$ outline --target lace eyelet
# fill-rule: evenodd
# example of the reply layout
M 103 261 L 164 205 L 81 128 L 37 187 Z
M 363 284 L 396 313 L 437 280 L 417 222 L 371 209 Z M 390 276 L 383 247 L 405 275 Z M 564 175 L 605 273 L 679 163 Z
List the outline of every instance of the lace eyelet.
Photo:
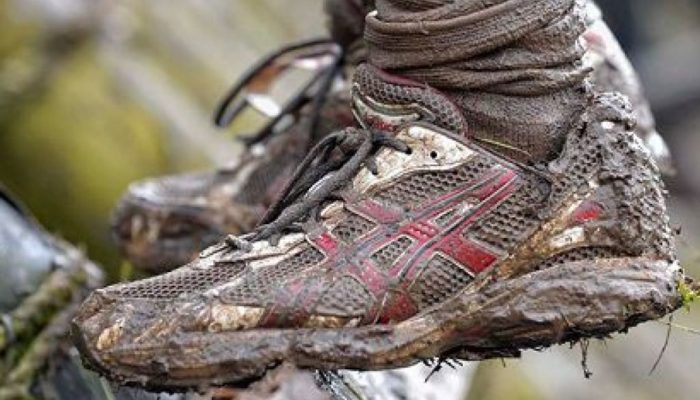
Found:
M 439 155 L 437 151 L 434 150 L 430 152 L 430 157 L 434 160 L 438 159 Z

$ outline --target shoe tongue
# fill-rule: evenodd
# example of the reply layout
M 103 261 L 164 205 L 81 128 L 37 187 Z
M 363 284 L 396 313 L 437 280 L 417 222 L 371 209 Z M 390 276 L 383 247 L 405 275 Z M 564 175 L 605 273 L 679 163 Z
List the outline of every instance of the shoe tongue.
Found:
M 423 121 L 434 124 L 457 134 L 467 135 L 467 123 L 459 108 L 445 95 L 433 88 L 405 78 L 387 73 L 367 64 L 361 64 L 355 72 L 352 97 L 355 114 L 361 124 L 366 127 L 387 132 L 395 132 L 400 128 L 411 122 Z

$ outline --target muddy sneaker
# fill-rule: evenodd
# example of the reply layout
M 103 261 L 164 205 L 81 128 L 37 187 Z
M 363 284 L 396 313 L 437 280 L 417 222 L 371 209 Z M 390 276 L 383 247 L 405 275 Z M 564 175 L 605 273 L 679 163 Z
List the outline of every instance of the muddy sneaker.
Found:
M 631 128 L 628 103 L 621 95 L 591 93 L 575 42 L 583 31 L 574 1 L 540 1 L 525 10 L 474 5 L 466 10 L 456 7 L 412 17 L 397 4 L 367 18 L 370 64 L 359 66 L 354 77 L 353 108 L 363 129 L 349 128 L 323 138 L 310 152 L 254 233 L 228 239 L 204 251 L 197 261 L 162 276 L 98 290 L 83 305 L 74 322 L 75 338 L 87 363 L 116 381 L 175 388 L 220 384 L 253 378 L 284 361 L 308 368 L 382 369 L 410 365 L 422 359 L 451 357 L 472 360 L 519 355 L 520 350 L 608 335 L 671 312 L 682 305 L 678 287 L 684 277 L 677 263 L 657 167 Z M 549 52 L 546 64 L 537 66 L 538 52 Z M 482 33 L 483 43 L 472 40 L 475 33 Z M 522 51 L 510 52 L 513 39 Z M 441 42 L 460 50 L 446 52 Z M 569 49 L 568 57 L 552 56 Z M 489 66 L 488 75 L 475 68 Z
M 274 80 L 269 78 L 281 74 L 280 65 L 304 67 L 315 72 L 315 77 L 320 77 L 332 61 L 336 50 L 332 43 L 315 41 L 290 46 L 267 57 L 236 86 L 217 113 L 217 125 L 224 126 L 241 113 L 244 105 L 252 105 L 267 117 L 254 140 L 248 140 L 249 148 L 234 167 L 199 173 L 190 173 L 151 179 L 132 184 L 117 206 L 113 219 L 114 237 L 122 252 L 137 267 L 153 272 L 164 272 L 191 261 L 203 249 L 216 242 L 225 234 L 247 232 L 253 228 L 280 188 L 284 186 L 312 143 L 324 134 L 351 123 L 348 85 L 340 84 L 326 101 L 315 137 L 310 137 L 302 125 L 309 122 L 309 115 L 299 118 L 278 137 L 268 139 L 272 127 L 279 122 L 282 115 L 281 109 L 291 112 L 307 100 L 298 96 L 284 107 L 263 95 Z M 641 138 L 664 173 L 673 172 L 668 147 L 656 130 L 655 123 L 637 76 L 615 38 L 601 18 L 601 14 L 593 2 L 588 2 L 585 39 L 588 50 L 583 60 L 584 64 L 593 69 L 592 82 L 599 91 L 618 91 L 631 98 L 637 123 L 635 131 Z M 326 1 L 333 39 L 345 49 L 345 65 L 354 65 L 365 54 L 361 39 L 364 26 L 363 10 L 372 2 L 354 0 Z M 252 146 L 257 142 L 266 145 Z

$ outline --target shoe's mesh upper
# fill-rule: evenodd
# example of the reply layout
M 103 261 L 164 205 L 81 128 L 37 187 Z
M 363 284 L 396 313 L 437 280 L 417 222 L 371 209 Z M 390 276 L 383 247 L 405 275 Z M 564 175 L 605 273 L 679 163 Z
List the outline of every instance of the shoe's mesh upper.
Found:
M 533 208 L 537 203 L 536 189 L 530 184 L 514 194 L 489 214 L 478 221 L 473 229 L 466 231 L 465 235 L 487 244 L 503 251 L 509 250 L 519 243 L 526 234 L 537 227 L 539 223 Z
M 221 294 L 222 299 L 232 303 L 258 305 L 273 300 L 270 296 L 274 290 L 282 285 L 288 280 L 308 268 L 316 265 L 324 259 L 323 254 L 314 248 L 309 247 L 281 262 L 279 264 L 268 266 L 247 274 L 241 283 L 227 290 Z
M 109 293 L 124 298 L 169 299 L 206 290 L 219 284 L 227 282 L 244 270 L 246 264 L 242 262 L 218 263 L 207 269 L 194 269 L 178 270 L 162 275 L 132 283 L 114 287 Z
M 607 147 L 600 148 L 602 156 L 607 159 L 606 171 L 610 172 L 608 178 L 613 180 L 612 186 L 615 193 L 620 200 L 617 205 L 618 217 L 620 221 L 620 234 L 627 249 L 635 255 L 644 255 L 672 260 L 676 258 L 675 244 L 665 203 L 666 192 L 658 170 L 651 157 L 641 141 L 632 134 L 628 133 L 620 138 L 614 146 L 627 153 L 626 164 L 625 168 L 618 168 L 619 161 L 610 155 L 611 149 Z M 637 173 L 627 173 L 633 170 Z
M 337 237 L 347 243 L 353 243 L 356 239 L 372 230 L 376 225 L 376 224 L 354 213 L 348 213 L 346 218 L 337 226 L 333 229 L 332 233 Z
M 577 151 L 568 151 L 572 154 L 569 163 L 571 167 L 567 169 L 566 177 L 555 182 L 552 186 L 551 191 L 552 191 L 551 202 L 558 202 L 571 193 L 569 188 L 585 186 L 592 176 L 599 171 L 602 155 L 602 149 L 600 143 L 596 143 L 590 138 L 583 138 L 582 142 L 570 147 L 575 147 Z
M 351 277 L 345 276 L 335 281 L 326 291 L 320 299 L 315 309 L 315 312 L 322 315 L 329 315 L 346 317 L 363 316 L 367 310 L 373 297 L 362 283 Z
M 648 232 L 657 233 L 656 237 L 650 247 L 652 247 L 656 256 L 667 256 L 673 253 L 674 244 L 672 235 L 668 232 L 669 228 L 669 218 L 663 205 L 664 198 L 663 193 L 659 190 L 644 193 L 639 199 L 635 206 L 628 205 L 626 210 L 622 207 L 624 212 L 633 217 Z M 658 234 L 665 231 L 666 235 Z
M 473 157 L 475 158 L 464 166 L 454 170 L 449 171 L 429 172 L 414 174 L 407 177 L 403 178 L 387 189 L 380 192 L 375 196 L 384 203 L 397 205 L 408 208 L 413 208 L 419 205 L 426 200 L 433 199 L 437 196 L 447 193 L 475 180 L 480 176 L 488 169 L 492 167 L 492 163 L 483 157 Z
M 465 269 L 452 261 L 438 254 L 436 254 L 428 263 L 421 274 L 411 287 L 410 292 L 411 296 L 418 305 L 421 310 L 431 306 L 439 303 L 449 298 L 465 287 L 473 278 Z
M 623 257 L 626 255 L 620 250 L 610 247 L 595 246 L 597 247 L 586 247 L 573 249 L 554 256 L 538 264 L 535 270 L 544 270 L 567 263 L 585 260 L 591 260 L 608 258 Z
M 376 251 L 371 257 L 373 261 L 380 269 L 385 270 L 390 269 L 404 252 L 412 245 L 413 241 L 412 239 L 406 236 L 400 236 L 396 240 Z

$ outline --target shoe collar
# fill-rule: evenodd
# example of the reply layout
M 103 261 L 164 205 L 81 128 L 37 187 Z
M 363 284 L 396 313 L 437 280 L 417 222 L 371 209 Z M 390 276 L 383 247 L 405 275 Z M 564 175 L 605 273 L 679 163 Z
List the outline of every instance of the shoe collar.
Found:
M 406 125 L 420 121 L 432 124 L 463 137 L 469 137 L 468 126 L 465 118 L 460 109 L 447 95 L 428 85 L 403 77 L 395 75 L 368 64 L 362 64 L 357 68 L 355 81 L 352 88 L 352 101 L 353 111 L 357 120 L 364 128 L 378 130 L 385 132 L 395 133 Z M 401 102 L 396 100 L 402 98 Z

